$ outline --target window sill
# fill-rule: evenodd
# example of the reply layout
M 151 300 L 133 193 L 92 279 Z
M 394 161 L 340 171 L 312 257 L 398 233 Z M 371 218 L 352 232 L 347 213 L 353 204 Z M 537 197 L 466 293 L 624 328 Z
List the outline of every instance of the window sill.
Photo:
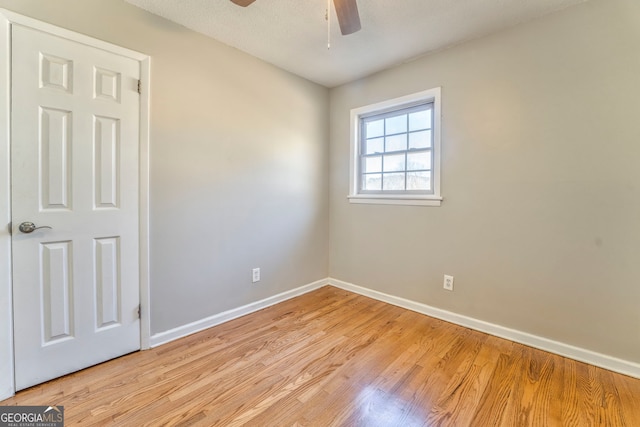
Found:
M 432 196 L 416 196 L 394 195 L 368 195 L 352 195 L 348 196 L 349 202 L 357 204 L 374 204 L 397 205 L 428 206 L 440 206 L 442 201 L 442 197 Z

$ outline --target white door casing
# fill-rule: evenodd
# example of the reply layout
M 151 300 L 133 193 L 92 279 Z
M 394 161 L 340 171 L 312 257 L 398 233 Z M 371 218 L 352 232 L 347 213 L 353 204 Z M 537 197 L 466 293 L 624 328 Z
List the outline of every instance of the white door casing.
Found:
M 142 348 L 147 348 L 149 335 L 148 296 L 148 102 L 147 93 L 149 62 L 148 57 L 1 10 L 0 14 L 8 18 L 3 25 L 12 29 L 13 44 L 12 116 L 1 114 L 0 124 L 12 123 L 12 149 L 13 279 L 15 360 L 17 389 L 141 348 L 140 325 L 137 313 L 140 296 L 143 309 Z M 23 220 L 54 227 L 24 234 L 17 230 Z M 5 179 L 0 179 L 0 199 L 9 194 Z M 18 22 L 63 36 L 58 37 L 15 24 Z M 142 69 L 143 99 L 138 99 L 137 84 Z M 8 148 L 8 138 L 0 137 L 0 152 Z M 0 384 L 0 398 L 7 397 L 7 383 Z M 0 270 L 9 270 L 3 257 L 0 261 Z M 5 337 L 5 324 L 1 323 L 0 339 Z M 0 34 L 0 42 L 8 42 L 8 34 Z M 0 297 L 8 294 L 0 281 Z M 2 69 L 0 78 L 9 73 Z

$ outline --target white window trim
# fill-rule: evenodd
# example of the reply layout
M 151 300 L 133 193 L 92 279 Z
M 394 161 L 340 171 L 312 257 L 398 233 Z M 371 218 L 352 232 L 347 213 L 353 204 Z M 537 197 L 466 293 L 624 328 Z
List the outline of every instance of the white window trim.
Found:
M 386 204 L 432 206 L 440 206 L 442 199 L 440 190 L 441 154 L 441 87 L 435 88 L 404 96 L 357 108 L 351 110 L 350 121 L 350 186 L 348 198 L 351 203 L 370 204 Z M 433 102 L 433 118 L 434 122 L 433 133 L 433 174 L 432 178 L 434 193 L 428 195 L 406 194 L 360 194 L 358 186 L 360 170 L 359 163 L 359 151 L 361 131 L 360 120 L 362 116 L 421 101 Z

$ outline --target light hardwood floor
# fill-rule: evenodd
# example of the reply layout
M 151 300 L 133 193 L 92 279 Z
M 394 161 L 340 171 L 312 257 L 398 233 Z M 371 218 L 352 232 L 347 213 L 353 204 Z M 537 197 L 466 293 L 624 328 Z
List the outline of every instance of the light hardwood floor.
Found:
M 151 350 L 128 355 L 22 392 L 0 405 L 65 405 L 66 425 L 108 425 L 131 426 L 159 425 L 234 426 L 538 426 L 640 426 L 640 380 L 618 374 L 438 320 L 329 286 L 302 296 Z

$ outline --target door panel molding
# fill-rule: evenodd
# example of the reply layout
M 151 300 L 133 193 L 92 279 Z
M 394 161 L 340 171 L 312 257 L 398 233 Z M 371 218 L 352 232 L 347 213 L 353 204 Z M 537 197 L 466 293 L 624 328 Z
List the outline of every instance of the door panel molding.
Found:
M 31 28 L 136 60 L 140 65 L 141 92 L 140 97 L 139 166 L 139 241 L 141 324 L 141 349 L 148 349 L 150 340 L 149 253 L 149 117 L 150 59 L 148 55 L 33 19 L 4 9 L 0 9 L 0 56 L 4 57 L 0 67 L 0 401 L 15 394 L 13 332 L 12 291 L 10 216 L 11 209 L 10 194 L 10 146 L 11 100 L 10 96 L 11 40 L 10 34 L 12 25 L 19 25 Z M 101 89 L 105 94 L 109 94 L 108 87 L 109 79 L 103 79 L 106 86 Z M 56 63 L 48 65 L 62 67 L 65 65 Z
M 41 286 L 41 304 L 44 313 L 42 326 L 44 339 L 43 346 L 62 340 L 73 338 L 74 334 L 74 314 L 72 308 L 73 290 L 72 269 L 71 261 L 73 250 L 73 245 L 71 241 L 44 243 L 40 245 L 40 261 L 43 274 Z

